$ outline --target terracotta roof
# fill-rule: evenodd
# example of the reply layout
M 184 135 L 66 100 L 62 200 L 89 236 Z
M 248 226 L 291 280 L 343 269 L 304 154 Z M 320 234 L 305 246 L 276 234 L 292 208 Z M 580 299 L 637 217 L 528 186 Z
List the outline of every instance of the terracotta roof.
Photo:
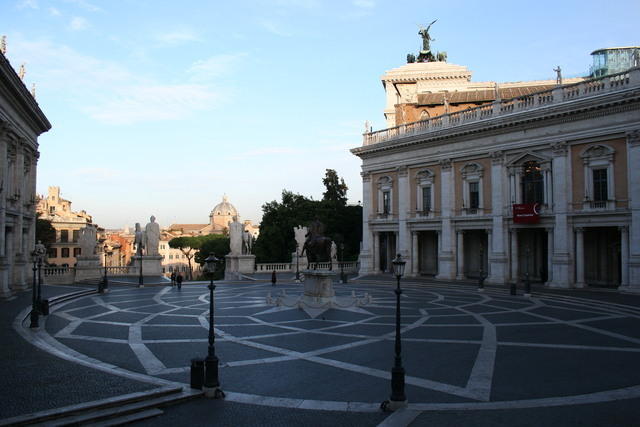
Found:
M 171 224 L 167 229 L 168 231 L 173 230 L 199 230 L 203 228 L 208 226 L 210 224 Z
M 495 91 L 491 89 L 485 89 L 483 90 L 459 91 L 447 93 L 447 99 L 450 104 L 485 102 L 495 101 Z M 500 95 L 502 99 L 508 99 L 526 95 L 537 92 L 553 89 L 556 85 L 537 85 L 535 86 L 527 86 L 508 88 L 499 88 Z M 417 94 L 417 105 L 440 105 L 444 104 L 444 93 L 441 92 L 437 93 Z

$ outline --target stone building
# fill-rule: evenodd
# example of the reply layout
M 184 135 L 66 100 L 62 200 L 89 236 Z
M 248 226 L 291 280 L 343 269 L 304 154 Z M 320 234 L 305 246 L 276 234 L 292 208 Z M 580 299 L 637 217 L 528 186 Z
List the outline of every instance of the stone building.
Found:
M 363 197 L 363 247 L 360 257 L 362 274 L 390 271 L 392 257 L 399 252 L 407 261 L 406 271 L 411 275 L 428 275 L 443 279 L 475 278 L 486 275 L 488 283 L 503 284 L 522 280 L 524 276 L 554 287 L 605 286 L 640 292 L 640 103 L 640 68 L 635 68 L 593 79 L 562 80 L 559 71 L 555 82 L 532 82 L 515 85 L 499 84 L 492 97 L 489 89 L 473 85 L 465 68 L 437 63 L 418 63 L 402 66 L 403 73 L 412 75 L 414 89 L 400 87 L 387 74 L 383 79 L 387 93 L 386 117 L 389 128 L 364 134 L 363 145 L 351 151 L 362 159 Z M 460 100 L 458 109 L 445 106 L 453 100 Z M 432 79 L 435 67 L 441 75 Z
M 74 212 L 71 208 L 71 202 L 61 197 L 59 187 L 52 186 L 48 188 L 48 195 L 39 197 L 37 202 L 36 211 L 42 219 L 49 220 L 56 232 L 56 241 L 49 246 L 47 257 L 49 265 L 54 266 L 71 267 L 75 266 L 78 256 L 88 256 L 93 255 L 102 248 L 97 248 L 93 254 L 82 254 L 82 250 L 78 242 L 80 234 L 80 230 L 86 227 L 95 227 L 97 234 L 103 235 L 105 233 L 99 233 L 97 227 L 92 221 L 92 216 L 85 211 Z
M 19 77 L 5 56 L 4 39 L 0 51 L 0 297 L 8 297 L 16 291 L 26 289 L 31 281 L 31 260 L 30 253 L 34 250 L 35 240 L 36 169 L 39 155 L 37 137 L 50 129 L 51 125 L 38 105 L 34 97 L 23 84 L 24 72 Z

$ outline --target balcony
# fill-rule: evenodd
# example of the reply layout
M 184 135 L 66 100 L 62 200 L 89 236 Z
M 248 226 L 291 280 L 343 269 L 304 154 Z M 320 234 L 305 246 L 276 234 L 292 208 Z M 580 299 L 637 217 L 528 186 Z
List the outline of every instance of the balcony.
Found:
M 559 104 L 564 102 L 573 101 L 624 90 L 640 86 L 640 68 L 634 68 L 623 72 L 559 87 L 515 98 L 501 100 L 488 104 L 452 113 L 445 114 L 427 119 L 377 131 L 363 133 L 363 147 L 405 137 L 427 134 L 445 129 L 450 129 L 460 126 L 485 120 Z M 356 155 L 361 148 L 357 148 L 352 150 Z

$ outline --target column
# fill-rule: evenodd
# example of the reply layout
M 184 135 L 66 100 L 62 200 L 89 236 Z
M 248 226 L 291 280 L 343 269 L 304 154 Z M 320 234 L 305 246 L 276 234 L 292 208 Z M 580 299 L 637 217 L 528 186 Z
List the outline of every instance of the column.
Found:
M 408 168 L 405 166 L 398 168 L 398 190 L 397 194 L 398 200 L 398 231 L 396 241 L 396 254 L 393 254 L 393 258 L 398 252 L 406 260 L 407 264 L 405 267 L 405 271 L 409 272 L 413 271 L 410 254 L 411 244 L 410 234 L 407 223 L 407 216 L 410 209 L 410 195 L 408 181 Z
M 359 275 L 370 274 L 375 271 L 372 254 L 374 252 L 372 234 L 369 221 L 372 213 L 372 199 L 371 176 L 370 172 L 362 172 L 361 174 L 363 187 L 363 219 L 362 247 L 359 256 L 360 265 L 359 270 Z
M 10 297 L 12 294 L 9 287 L 8 268 L 5 246 L 6 246 L 6 194 L 3 187 L 0 199 L 0 297 Z M 8 134 L 9 130 L 8 125 L 0 120 L 0 178 L 3 183 L 4 188 L 7 182 L 8 159 L 7 154 Z
M 441 226 L 441 232 L 438 259 L 438 279 L 454 279 L 456 270 L 453 246 L 455 236 L 451 224 L 451 214 L 453 206 L 454 187 L 451 163 L 451 159 L 445 159 L 440 162 L 441 170 L 441 215 L 442 219 Z
M 510 250 L 510 257 L 511 265 L 510 264 L 511 275 L 510 273 L 511 282 L 518 282 L 519 276 L 519 270 L 518 247 L 518 233 L 517 229 L 511 229 L 511 236 L 510 243 L 511 245 Z
M 552 258 L 551 276 L 553 279 L 549 286 L 554 287 L 568 288 L 572 280 L 572 275 L 570 271 L 571 260 L 569 250 L 570 234 L 570 230 L 567 219 L 569 205 L 572 195 L 571 189 L 568 183 L 569 170 L 568 163 L 568 150 L 566 142 L 560 142 L 552 145 L 552 167 L 553 193 L 555 220 L 553 238 L 553 244 L 554 252 Z
M 457 238 L 456 259 L 456 267 L 457 265 L 456 274 L 456 279 L 460 280 L 465 278 L 464 269 L 464 230 L 457 230 L 456 233 Z
M 637 166 L 640 165 L 640 129 L 637 129 L 627 134 L 628 171 L 628 196 L 631 213 L 631 220 L 628 239 L 629 243 L 628 280 L 629 285 L 626 290 L 633 292 L 640 293 L 640 168 Z
M 546 228 L 547 236 L 547 246 L 548 244 L 547 253 L 547 273 L 548 275 L 546 285 L 548 285 L 553 282 L 553 278 L 552 259 L 554 247 L 553 234 L 553 228 Z
M 621 288 L 625 288 L 629 286 L 629 236 L 628 227 L 624 226 L 619 227 L 621 238 Z
M 576 280 L 575 287 L 579 288 L 583 288 L 585 285 L 584 257 L 584 229 L 580 227 L 575 228 L 576 236 L 576 249 L 575 253 L 576 271 Z
M 373 260 L 372 273 L 376 274 L 380 272 L 380 232 L 373 232 Z
M 505 251 L 504 226 L 504 208 L 509 202 L 509 196 L 504 187 L 505 174 L 504 161 L 504 154 L 500 151 L 491 153 L 492 162 L 491 171 L 491 176 L 492 198 L 491 202 L 492 228 L 488 231 L 490 234 L 489 242 L 488 265 L 489 275 L 487 280 L 489 283 L 504 284 L 508 282 L 507 256 Z
M 487 261 L 486 266 L 485 268 L 485 264 L 483 264 L 484 274 L 485 272 L 486 277 L 489 277 L 493 274 L 491 273 L 492 269 L 491 262 L 488 261 L 492 258 L 492 244 L 493 236 L 492 229 L 487 229 L 485 230 L 487 237 L 487 249 L 486 258 L 488 262 Z M 482 262 L 484 263 L 484 262 L 484 258 Z
M 24 221 L 23 214 L 25 177 L 24 170 L 24 148 L 25 140 L 20 137 L 16 150 L 16 159 L 14 171 L 14 188 L 16 200 L 13 208 L 18 212 L 13 235 L 15 239 L 14 246 L 15 257 L 14 260 L 13 272 L 14 287 L 22 290 L 27 288 L 25 267 L 26 265 L 24 233 Z
M 412 238 L 412 253 L 411 251 L 412 264 L 411 262 L 412 269 L 411 271 L 413 276 L 417 276 L 419 272 L 419 253 L 418 238 L 419 236 L 417 231 L 413 231 L 411 234 Z

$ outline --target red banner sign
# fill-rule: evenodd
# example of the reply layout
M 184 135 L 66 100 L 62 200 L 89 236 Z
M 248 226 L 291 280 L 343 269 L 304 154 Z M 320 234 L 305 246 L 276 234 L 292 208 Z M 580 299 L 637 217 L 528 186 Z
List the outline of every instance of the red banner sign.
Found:
M 512 206 L 513 210 L 513 219 L 514 223 L 523 224 L 534 224 L 539 222 L 539 211 L 540 205 L 537 203 L 532 203 L 528 204 L 515 204 Z

